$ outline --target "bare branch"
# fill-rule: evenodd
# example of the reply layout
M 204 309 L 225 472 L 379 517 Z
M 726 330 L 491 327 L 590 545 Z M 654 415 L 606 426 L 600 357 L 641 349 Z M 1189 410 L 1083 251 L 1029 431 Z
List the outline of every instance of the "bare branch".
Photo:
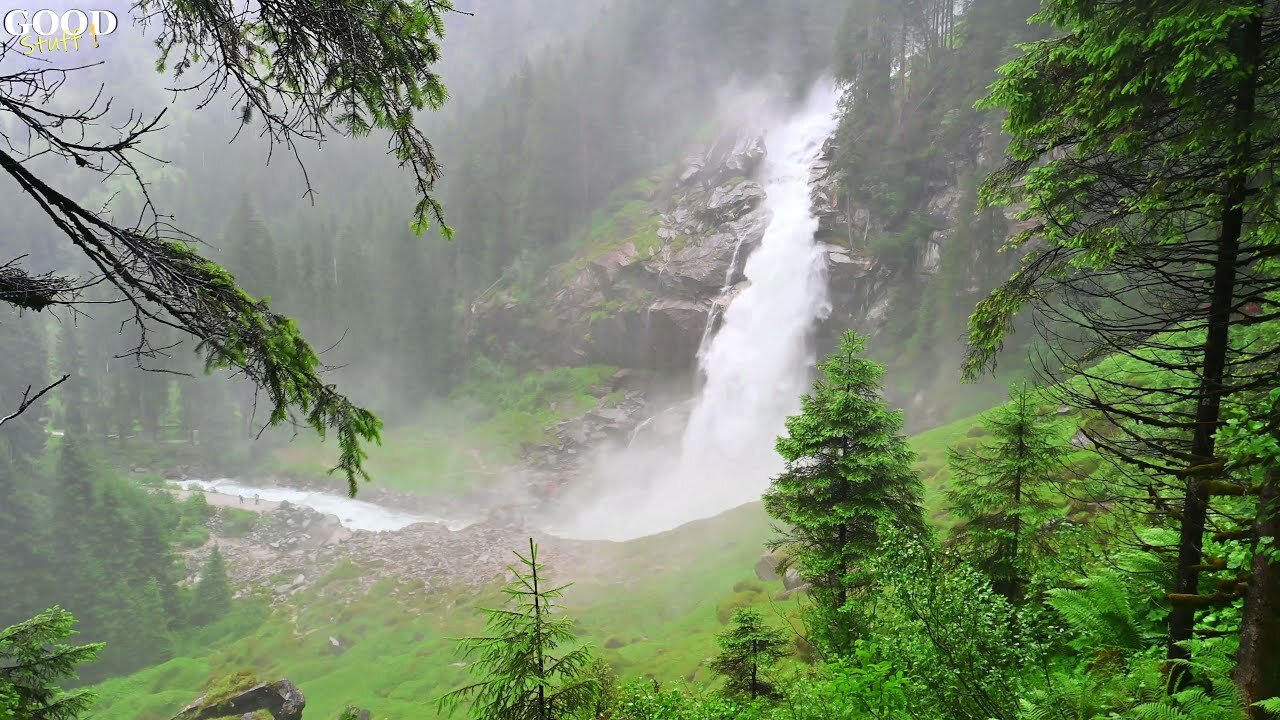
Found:
M 15 419 L 37 402 L 43 395 L 64 382 L 69 379 L 70 374 L 64 374 L 56 381 L 46 386 L 34 395 L 30 395 L 33 387 L 29 385 L 24 392 L 20 403 L 16 410 L 7 416 L 0 418 L 0 426 L 9 421 Z

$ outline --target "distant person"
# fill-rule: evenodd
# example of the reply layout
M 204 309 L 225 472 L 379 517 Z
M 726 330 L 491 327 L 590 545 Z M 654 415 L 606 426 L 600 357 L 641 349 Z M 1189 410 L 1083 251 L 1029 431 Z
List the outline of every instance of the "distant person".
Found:
M 260 495 L 255 493 L 254 497 L 254 501 L 255 505 L 258 505 L 260 501 Z
M 238 495 L 239 502 L 242 506 L 243 505 L 245 500 L 243 495 Z

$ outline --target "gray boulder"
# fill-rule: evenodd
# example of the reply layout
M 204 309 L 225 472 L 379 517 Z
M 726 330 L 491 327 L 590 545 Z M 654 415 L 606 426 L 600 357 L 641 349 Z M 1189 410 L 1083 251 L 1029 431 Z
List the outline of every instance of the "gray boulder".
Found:
M 172 718 L 172 720 L 213 720 L 217 718 L 241 717 L 265 710 L 276 720 L 301 720 L 306 701 L 302 692 L 290 681 L 286 679 L 270 683 L 262 683 L 237 692 L 228 697 L 211 699 L 204 695 Z

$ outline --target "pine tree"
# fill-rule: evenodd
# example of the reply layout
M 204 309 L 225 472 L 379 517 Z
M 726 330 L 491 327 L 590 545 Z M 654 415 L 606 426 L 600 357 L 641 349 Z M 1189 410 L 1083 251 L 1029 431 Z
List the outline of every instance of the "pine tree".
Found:
M 547 587 L 534 542 L 530 539 L 528 556 L 516 553 L 520 565 L 508 568 L 515 578 L 503 589 L 508 600 L 505 608 L 486 610 L 488 636 L 463 638 L 459 641 L 464 657 L 477 656 L 470 666 L 482 679 L 444 695 L 437 704 L 442 711 L 455 712 L 465 700 L 471 700 L 471 714 L 478 720 L 567 720 L 594 706 L 598 682 L 591 674 L 591 655 L 587 647 L 580 647 L 557 655 L 557 648 L 574 640 L 571 619 L 556 616 L 557 602 L 568 585 Z
M 883 367 L 861 357 L 865 340 L 850 331 L 843 336 L 838 350 L 822 364 L 811 393 L 802 398 L 802 413 L 786 419 L 787 436 L 778 439 L 777 450 L 787 462 L 786 470 L 773 481 L 763 500 L 769 515 L 787 525 L 770 547 L 784 549 L 809 585 L 815 604 L 810 622 L 811 639 L 826 653 L 841 654 L 850 648 L 856 631 L 850 602 L 859 583 L 859 566 L 879 548 L 881 523 L 923 531 L 920 505 L 922 485 L 912 466 L 914 456 L 902 434 L 902 413 L 889 410 L 879 393 Z
M 248 195 L 242 195 L 238 204 L 224 231 L 225 248 L 230 257 L 228 264 L 234 275 L 245 289 L 256 297 L 261 297 L 279 287 L 279 262 L 275 246 L 265 222 Z
M 225 615 L 231 608 L 233 593 L 227 573 L 224 559 L 216 544 L 202 567 L 199 579 L 194 588 L 191 608 L 188 617 L 193 625 L 200 626 L 211 624 Z
M 85 690 L 66 692 L 54 684 L 63 679 L 75 679 L 77 666 L 94 660 L 101 649 L 101 644 L 78 646 L 66 645 L 65 640 L 73 634 L 74 617 L 67 611 L 55 606 L 26 621 L 0 631 L 0 704 L 7 693 L 12 715 L 3 715 L 6 720 L 74 720 L 93 704 L 93 696 Z
M 949 448 L 948 457 L 953 479 L 947 495 L 954 514 L 962 523 L 952 537 L 968 559 L 991 576 L 995 590 L 1013 602 L 1020 598 L 1036 557 L 1049 552 L 1041 530 L 1057 505 L 1046 492 L 1061 466 L 1067 448 L 1054 421 L 1039 415 L 1033 392 L 1023 387 L 1011 390 L 1009 403 L 992 411 L 983 418 L 983 426 L 992 438 L 970 449 Z
M 733 626 L 717 636 L 720 651 L 710 664 L 712 670 L 726 678 L 725 693 L 732 696 L 744 696 L 751 699 L 776 697 L 779 693 L 776 687 L 769 681 L 767 673 L 779 660 L 788 655 L 788 642 L 785 634 L 780 630 L 768 626 L 758 611 L 748 608 L 735 609 L 730 621 Z

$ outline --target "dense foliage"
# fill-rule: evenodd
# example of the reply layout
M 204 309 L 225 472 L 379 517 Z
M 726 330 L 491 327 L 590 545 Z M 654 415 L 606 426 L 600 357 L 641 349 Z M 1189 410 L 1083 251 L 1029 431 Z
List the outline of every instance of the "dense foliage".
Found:
M 179 503 L 166 491 L 155 492 L 115 475 L 97 460 L 81 438 L 68 434 L 49 455 L 54 469 L 46 472 L 41 456 L 34 457 L 25 474 L 0 473 L 0 490 L 4 497 L 0 542 L 6 550 L 0 568 L 1 624 L 21 623 L 55 599 L 79 618 L 79 633 L 89 641 L 107 643 L 98 662 L 84 669 L 85 678 L 94 679 L 139 668 L 171 657 L 174 632 L 218 620 L 230 609 L 230 596 L 224 569 L 221 576 L 222 590 L 210 593 L 212 582 L 201 580 L 194 603 L 181 584 L 185 575 L 175 552 L 183 546 L 200 545 L 209 537 L 205 523 L 212 512 L 200 495 Z
M 1028 309 L 1053 352 L 1043 364 L 1044 373 L 1057 382 L 1066 401 L 1104 417 L 1107 425 L 1088 434 L 1100 450 L 1123 466 L 1130 491 L 1169 516 L 1177 533 L 1167 641 L 1171 690 L 1187 689 L 1195 672 L 1187 669 L 1203 610 L 1244 600 L 1242 628 L 1254 634 L 1280 588 L 1269 571 L 1260 586 L 1249 571 L 1228 570 L 1211 543 L 1233 537 L 1247 541 L 1246 555 L 1272 542 L 1270 525 L 1254 523 L 1258 508 L 1242 506 L 1236 497 L 1267 494 L 1268 477 L 1240 478 L 1226 467 L 1216 439 L 1224 423 L 1223 408 L 1274 387 L 1279 346 L 1265 324 L 1276 320 L 1275 225 L 1279 189 L 1270 170 L 1280 158 L 1276 137 L 1280 9 L 1263 1 L 1100 4 L 1060 0 L 1047 3 L 1035 19 L 1059 29 L 1057 36 L 1025 47 L 1025 54 L 1005 67 L 984 105 L 1008 110 L 1009 163 L 990 178 L 984 192 L 987 203 L 1022 203 L 1034 225 L 1011 238 L 1010 247 L 1029 249 L 1020 269 L 977 307 L 970 321 L 970 351 L 964 367 L 971 377 L 993 364 L 1016 315 Z M 1248 705 L 1280 693 L 1266 658 L 1245 646 L 1236 672 Z M 1107 355 L 1126 357 L 1160 374 L 1156 383 L 1100 371 L 1095 361 Z

